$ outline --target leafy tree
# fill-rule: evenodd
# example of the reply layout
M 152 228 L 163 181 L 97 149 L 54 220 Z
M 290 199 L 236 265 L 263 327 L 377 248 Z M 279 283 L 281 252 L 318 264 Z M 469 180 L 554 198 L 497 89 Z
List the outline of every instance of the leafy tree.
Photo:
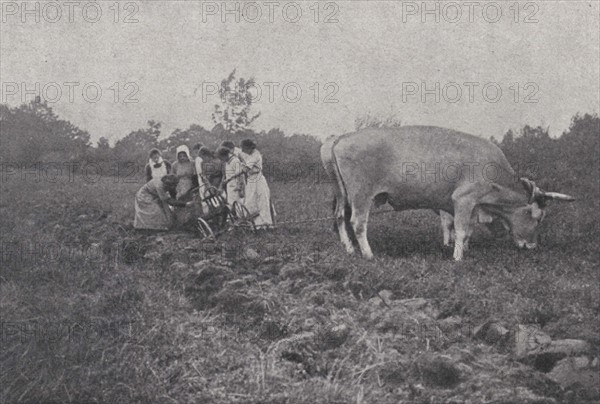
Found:
M 13 108 L 3 105 L 0 111 L 0 137 L 2 146 L 0 154 L 3 160 L 26 161 L 51 160 L 56 161 L 57 159 L 71 161 L 82 158 L 90 147 L 90 136 L 88 132 L 77 127 L 68 121 L 60 119 L 48 105 L 46 101 L 42 101 L 38 97 L 29 103 Z
M 246 81 L 243 77 L 236 80 L 235 74 L 236 70 L 234 69 L 229 76 L 221 81 L 221 85 L 219 89 L 219 95 L 221 100 L 221 104 L 216 104 L 214 113 L 212 115 L 212 119 L 216 126 L 220 124 L 226 132 L 230 135 L 242 130 L 248 129 L 251 124 L 260 116 L 260 113 L 252 115 L 250 111 L 252 106 L 253 100 L 251 90 L 255 83 L 253 77 Z
M 159 148 L 164 151 L 174 154 L 177 147 L 183 144 L 187 145 L 190 149 L 197 143 L 205 144 L 210 143 L 211 133 L 201 126 L 193 123 L 188 129 L 182 130 L 178 128 L 173 131 L 170 136 L 164 139 L 159 142 Z
M 102 137 L 98 140 L 97 144 L 97 148 L 104 151 L 110 149 L 110 147 L 108 139 L 104 137 Z
M 161 123 L 150 120 L 147 128 L 140 129 L 131 132 L 126 136 L 124 138 L 117 141 L 114 148 L 116 157 L 120 159 L 130 161 L 139 160 L 141 156 L 146 156 L 151 149 L 157 147 L 160 134 Z
M 596 156 L 600 147 L 600 119 L 597 114 L 576 114 L 572 119 L 569 129 L 556 139 L 550 137 L 547 128 L 526 126 L 516 132 L 509 130 L 500 142 L 496 142 L 518 173 L 538 180 L 543 179 L 541 186 L 558 189 L 579 187 L 591 190 L 598 194 L 598 174 L 600 170 L 600 162 Z
M 568 130 L 564 132 L 559 140 L 558 159 L 569 162 L 569 168 L 573 171 L 572 180 L 592 184 L 594 188 L 598 188 L 598 176 L 600 172 L 600 161 L 597 156 L 600 151 L 600 119 L 598 114 L 586 114 L 583 115 L 577 114 L 572 118 L 571 124 Z
M 357 131 L 361 129 L 368 128 L 380 128 L 384 127 L 393 128 L 401 127 L 402 123 L 401 119 L 396 116 L 395 114 L 391 114 L 385 117 L 381 116 L 373 115 L 368 113 L 355 118 L 355 130 Z

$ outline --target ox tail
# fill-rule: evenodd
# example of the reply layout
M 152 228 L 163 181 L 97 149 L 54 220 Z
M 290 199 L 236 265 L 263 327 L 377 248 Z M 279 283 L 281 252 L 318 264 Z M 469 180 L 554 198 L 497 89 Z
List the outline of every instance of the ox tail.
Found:
M 332 158 L 335 177 L 338 184 L 339 191 L 343 199 L 344 205 L 344 214 L 345 224 L 346 230 L 351 240 L 355 243 L 356 239 L 351 223 L 352 210 L 348 200 L 348 196 L 346 188 L 334 149 L 337 144 L 341 138 L 336 139 L 336 140 L 332 146 L 331 154 Z M 333 207 L 334 214 L 336 209 L 337 203 L 337 198 L 338 197 L 334 196 L 332 208 Z M 334 228 L 337 233 L 338 230 L 337 225 L 337 221 L 334 221 Z

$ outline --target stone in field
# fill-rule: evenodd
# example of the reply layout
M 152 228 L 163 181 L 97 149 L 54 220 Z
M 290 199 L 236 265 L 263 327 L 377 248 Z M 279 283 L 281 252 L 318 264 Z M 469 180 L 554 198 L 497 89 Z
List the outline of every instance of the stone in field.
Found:
M 550 345 L 551 341 L 551 337 L 541 331 L 539 327 L 534 325 L 518 325 L 515 334 L 515 353 L 518 358 L 522 358 L 526 357 L 528 353 L 542 347 Z
M 494 321 L 489 321 L 474 329 L 474 336 L 479 339 L 482 340 L 491 345 L 504 341 L 509 337 L 510 331 L 499 323 Z
M 598 366 L 598 359 L 594 360 L 588 357 L 570 357 L 560 360 L 548 375 L 549 378 L 559 384 L 564 388 L 570 387 L 576 385 L 593 395 L 600 399 L 600 369 Z

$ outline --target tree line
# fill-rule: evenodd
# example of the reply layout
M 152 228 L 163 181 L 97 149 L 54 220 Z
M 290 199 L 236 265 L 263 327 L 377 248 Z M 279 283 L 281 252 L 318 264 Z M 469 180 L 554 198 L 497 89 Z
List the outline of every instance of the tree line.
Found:
M 183 144 L 191 148 L 199 142 L 213 150 L 226 139 L 238 144 L 245 138 L 253 138 L 264 156 L 265 175 L 271 180 L 296 181 L 304 180 L 313 181 L 327 181 L 321 165 L 319 149 L 322 143 L 314 136 L 299 134 L 288 135 L 278 128 L 257 132 L 249 127 L 261 114 L 252 112 L 252 98 L 247 91 L 255 80 L 236 79 L 234 71 L 221 82 L 221 103 L 216 105 L 212 117 L 214 126 L 209 129 L 195 123 L 184 129 L 176 129 L 165 136 L 160 122 L 149 120 L 146 127 L 132 131 L 111 146 L 106 137 L 102 137 L 93 146 L 88 132 L 59 117 L 47 103 L 39 98 L 14 108 L 0 103 L 0 159 L 2 163 L 26 163 L 30 162 L 51 163 L 77 162 L 80 166 L 88 162 L 112 167 L 102 172 L 114 172 L 115 164 L 126 166 L 136 165 L 143 168 L 148 159 L 148 152 L 154 148 L 160 149 L 167 160 L 174 161 L 176 147 Z M 550 138 L 548 128 L 525 126 L 519 130 L 510 130 L 500 139 L 491 138 L 503 151 L 513 167 L 527 167 L 528 172 L 521 173 L 533 179 L 546 179 L 550 188 L 583 187 L 598 193 L 598 175 L 600 171 L 600 119 L 597 114 L 577 114 L 573 117 L 569 128 L 556 138 Z M 387 126 L 392 127 L 401 126 L 401 121 L 393 117 L 383 119 L 367 115 L 356 119 L 355 128 Z M 143 169 L 131 171 L 143 177 Z

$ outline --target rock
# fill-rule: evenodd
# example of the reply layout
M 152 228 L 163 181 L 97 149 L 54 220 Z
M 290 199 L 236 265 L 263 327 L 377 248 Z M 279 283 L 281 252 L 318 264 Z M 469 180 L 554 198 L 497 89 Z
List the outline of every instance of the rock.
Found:
M 175 261 L 177 262 L 173 262 L 169 267 L 169 270 L 173 272 L 185 271 L 189 268 L 187 264 L 181 262 Z
M 593 360 L 587 357 L 573 357 L 569 358 L 565 358 L 559 361 L 548 375 L 549 378 L 565 388 L 577 384 L 587 390 L 591 390 L 596 394 L 600 394 L 600 370 L 597 365 L 597 358 Z M 596 365 L 594 368 L 594 361 Z
M 247 276 L 245 277 L 240 279 L 236 279 L 226 282 L 223 286 L 224 289 L 240 289 L 244 288 L 248 286 L 248 279 L 253 279 L 255 278 L 251 276 Z
M 376 307 L 383 306 L 390 306 L 391 302 L 391 297 L 393 293 L 391 291 L 387 290 L 380 290 L 377 295 L 369 299 L 369 304 L 370 304 Z
M 233 273 L 230 269 L 208 261 L 201 261 L 198 263 L 194 264 L 195 273 L 191 274 L 186 280 L 185 293 L 197 309 L 211 308 L 218 304 L 219 300 L 215 298 L 215 295 L 221 292 L 225 282 L 233 278 Z M 230 295 L 229 291 L 225 291 L 225 295 L 220 297 L 224 300 L 227 300 L 227 295 Z
M 506 341 L 510 335 L 510 331 L 499 323 L 494 321 L 489 321 L 474 329 L 474 334 L 475 338 L 482 340 L 491 345 L 493 345 L 497 343 Z
M 452 388 L 461 382 L 462 374 L 461 369 L 457 366 L 458 364 L 453 361 L 451 357 L 445 355 L 433 354 L 421 356 L 417 361 L 418 367 L 423 377 L 424 381 L 427 385 L 448 388 Z
M 223 268 L 231 268 L 235 267 L 235 264 L 231 261 L 227 259 L 223 258 L 217 258 L 213 260 L 214 264 Z
M 202 260 L 198 262 L 197 262 L 192 265 L 192 267 L 197 273 L 208 266 L 209 266 L 212 264 L 210 260 Z
M 268 256 L 270 257 L 266 257 L 263 261 L 264 264 L 272 264 L 281 262 L 281 258 L 274 256 Z
M 586 341 L 574 339 L 565 339 L 561 340 L 551 341 L 550 344 L 541 346 L 532 350 L 526 354 L 524 361 L 542 372 L 548 372 L 553 369 L 554 365 L 560 360 L 568 356 L 581 355 L 587 353 L 591 350 L 591 345 Z
M 323 350 L 327 350 L 337 348 L 343 344 L 347 339 L 350 334 L 350 328 L 344 324 L 339 325 L 326 327 L 320 330 L 319 331 L 316 336 L 319 346 Z
M 412 299 L 406 299 L 395 301 L 393 302 L 405 307 L 409 310 L 415 312 L 420 312 L 426 316 L 434 319 L 439 316 L 439 312 L 433 305 L 430 300 L 423 298 L 414 298 Z
M 552 341 L 548 347 L 547 346 L 546 352 L 559 353 L 569 356 L 580 354 L 588 353 L 591 349 L 591 345 L 587 342 L 582 340 L 576 339 L 564 339 L 562 340 L 558 340 Z
M 304 270 L 299 264 L 293 263 L 288 263 L 282 267 L 279 273 L 279 277 L 282 279 L 286 279 L 295 278 L 302 276 L 304 274 Z
M 370 299 L 372 309 L 369 315 L 370 322 L 375 329 L 383 333 L 388 333 L 399 334 L 404 337 L 412 339 L 418 339 L 423 341 L 435 339 L 439 339 L 443 332 L 437 326 L 436 319 L 439 313 L 427 299 L 418 299 L 390 300 L 387 306 L 382 302 L 382 298 L 377 296 Z
M 518 358 L 524 358 L 530 352 L 541 347 L 550 345 L 552 340 L 548 335 L 540 330 L 538 326 L 530 325 L 518 325 L 515 334 L 515 353 Z
M 465 327 L 465 330 L 462 330 L 463 326 L 465 322 L 463 318 L 459 316 L 450 316 L 438 321 L 438 325 L 442 331 L 446 334 L 451 334 L 457 336 L 462 336 L 461 332 L 465 331 L 468 333 L 469 329 Z M 468 334 L 463 335 L 468 337 Z
M 157 244 L 164 244 L 164 240 L 163 237 L 159 236 L 157 236 L 154 241 Z
M 160 252 L 149 250 L 151 251 L 146 252 L 143 257 L 145 259 L 153 261 L 158 260 L 161 258 L 162 254 Z
M 245 248 L 243 252 L 242 257 L 247 260 L 256 260 L 260 258 L 260 256 L 257 251 L 251 248 Z

